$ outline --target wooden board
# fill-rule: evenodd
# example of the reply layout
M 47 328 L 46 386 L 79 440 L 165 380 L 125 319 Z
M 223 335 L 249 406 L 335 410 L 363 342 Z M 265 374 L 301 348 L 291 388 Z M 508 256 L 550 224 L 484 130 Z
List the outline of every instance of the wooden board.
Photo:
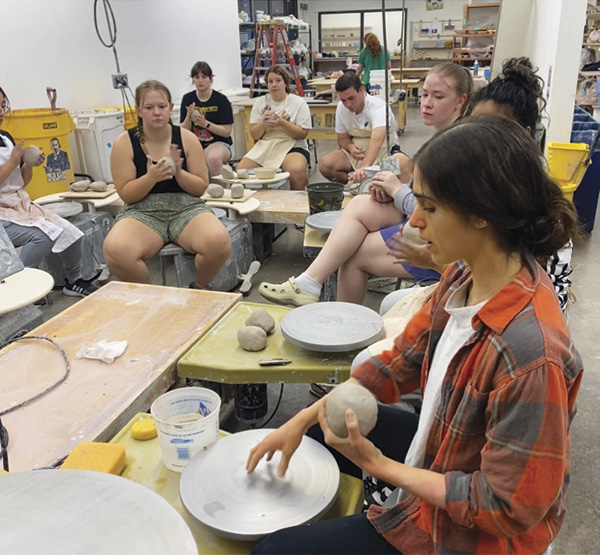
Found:
M 303 224 L 309 213 L 308 199 L 306 191 L 270 190 L 262 190 L 256 192 L 255 199 L 260 201 L 260 207 L 255 211 L 247 215 L 250 222 L 264 223 Z M 350 197 L 344 197 L 343 208 L 351 201 Z
M 116 192 L 116 188 L 113 184 L 109 184 L 105 192 L 97 192 L 90 190 L 80 192 L 68 191 L 70 192 L 61 193 L 59 196 L 66 199 L 102 199 L 107 197 L 111 195 Z
M 52 338 L 65 350 L 71 365 L 71 376 L 53 391 L 27 406 L 3 417 L 3 423 L 11 435 L 8 449 L 11 471 L 22 471 L 48 466 L 62 459 L 81 441 L 108 441 L 135 413 L 148 410 L 153 400 L 169 388 L 176 379 L 175 367 L 179 358 L 239 300 L 239 294 L 114 282 L 110 282 L 98 291 L 78 302 L 31 332 Z M 48 342 L 34 340 L 17 342 L 0 351 L 0 411 L 33 396 L 58 380 L 64 374 L 64 362 L 59 352 Z M 123 355 L 110 365 L 100 361 L 74 358 L 81 345 L 102 340 L 110 341 L 127 340 L 129 344 Z
M 218 181 L 222 181 L 228 184 L 241 183 L 245 185 L 249 184 L 266 185 L 276 183 L 288 179 L 290 175 L 289 172 L 280 172 L 275 175 L 275 177 L 267 179 L 261 179 L 255 176 L 244 179 L 231 179 L 225 178 L 220 175 L 213 178 L 213 179 Z
M 211 196 L 207 193 L 203 194 L 201 198 L 206 201 L 210 201 L 232 203 L 242 203 L 246 201 L 255 194 L 256 191 L 248 189 L 244 189 L 244 197 L 236 199 L 231 198 L 231 189 L 224 189 L 224 195 L 219 198 L 215 198 Z

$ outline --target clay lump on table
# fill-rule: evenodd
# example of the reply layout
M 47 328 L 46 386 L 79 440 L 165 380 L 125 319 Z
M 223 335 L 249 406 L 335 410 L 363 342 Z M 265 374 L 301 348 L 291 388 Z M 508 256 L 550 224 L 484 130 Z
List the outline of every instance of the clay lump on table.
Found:
M 239 183 L 234 183 L 231 187 L 231 198 L 234 199 L 238 199 L 243 198 L 245 189 L 244 188 L 243 184 Z
M 275 329 L 275 321 L 273 317 L 263 308 L 258 309 L 253 311 L 250 316 L 246 319 L 245 324 L 247 326 L 257 326 L 261 328 L 268 334 L 272 334 Z
M 87 180 L 84 180 L 76 181 L 70 184 L 70 187 L 73 192 L 83 192 L 87 190 L 91 184 L 90 180 L 85 179 Z
M 249 174 L 247 169 L 238 169 L 237 172 L 237 178 L 240 179 L 247 179 L 249 178 Z
M 224 196 L 224 189 L 221 185 L 213 183 L 212 183 L 208 186 L 207 191 L 208 195 L 212 197 L 213 198 L 220 198 Z
M 360 433 L 366 437 L 376 424 L 378 411 L 376 399 L 371 392 L 360 384 L 345 382 L 332 390 L 326 397 L 326 413 L 328 425 L 335 434 L 339 437 L 348 437 L 348 432 L 345 421 L 345 414 L 348 409 L 352 410 L 356 414 L 359 424 Z
M 236 175 L 232 168 L 228 165 L 223 165 L 221 171 L 221 176 L 226 179 L 230 179 L 231 180 L 236 179 Z
M 257 326 L 245 326 L 247 327 L 240 328 L 237 333 L 237 338 L 238 342 L 243 349 L 249 351 L 259 351 L 265 348 L 267 340 L 267 334 L 263 329 Z

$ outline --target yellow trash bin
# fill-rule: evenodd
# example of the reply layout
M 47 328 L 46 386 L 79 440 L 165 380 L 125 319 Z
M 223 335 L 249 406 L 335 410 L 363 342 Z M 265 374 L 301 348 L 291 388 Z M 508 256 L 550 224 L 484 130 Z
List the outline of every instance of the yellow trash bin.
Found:
M 53 110 L 40 108 L 34 109 L 13 110 L 5 117 L 2 128 L 13 136 L 16 143 L 23 139 L 25 147 L 32 145 L 38 146 L 46 156 L 46 160 L 43 165 L 33 168 L 32 179 L 26 190 L 33 200 L 53 193 L 69 191 L 70 183 L 74 180 L 69 141 L 69 133 L 76 128 L 68 110 L 64 109 Z
M 125 116 L 124 124 L 125 130 L 131 129 L 136 126 L 137 122 L 137 114 L 135 106 L 118 106 L 109 106 L 96 108 L 95 111 L 102 112 L 123 111 Z
M 572 143 L 550 142 L 548 145 L 548 165 L 550 177 L 558 183 L 566 199 L 573 201 L 573 195 L 582 180 L 587 169 L 588 165 L 584 163 L 589 151 L 589 146 L 584 143 Z

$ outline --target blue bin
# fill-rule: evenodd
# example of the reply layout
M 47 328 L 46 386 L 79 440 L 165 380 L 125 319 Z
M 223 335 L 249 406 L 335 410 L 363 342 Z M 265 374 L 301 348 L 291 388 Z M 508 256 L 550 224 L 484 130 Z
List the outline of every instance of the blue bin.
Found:
M 579 221 L 584 231 L 589 232 L 593 230 L 596 216 L 599 194 L 600 196 L 600 140 L 591 158 L 592 163 L 587 170 L 579 186 L 575 192 L 573 197 L 573 201 L 577 211 Z M 595 120 L 585 111 L 577 106 L 575 106 L 574 117 L 571 136 L 571 142 L 576 143 L 581 143 L 592 144 L 596 134 L 600 128 L 600 123 Z

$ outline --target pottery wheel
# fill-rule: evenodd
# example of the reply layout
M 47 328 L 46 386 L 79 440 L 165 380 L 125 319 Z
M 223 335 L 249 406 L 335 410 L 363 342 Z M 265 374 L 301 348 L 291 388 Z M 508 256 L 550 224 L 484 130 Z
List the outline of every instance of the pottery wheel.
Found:
M 308 226 L 318 231 L 331 232 L 331 231 L 341 216 L 341 209 L 336 211 L 328 211 L 316 213 L 311 215 L 306 218 L 305 223 Z
M 283 318 L 280 325 L 282 334 L 286 339 L 295 345 L 312 351 L 331 352 L 345 352 L 364 348 L 382 338 L 384 329 L 382 317 L 374 311 L 364 306 L 351 303 L 339 302 L 320 302 L 303 306 L 290 311 Z
M 44 208 L 49 210 L 53 212 L 59 216 L 65 218 L 71 217 L 83 212 L 83 207 L 80 203 L 76 202 L 52 202 L 54 203 L 45 204 Z
M 220 220 L 222 220 L 226 218 L 226 211 L 220 208 L 212 207 L 210 207 L 215 216 Z
M 198 454 L 189 462 L 180 479 L 180 496 L 183 504 L 192 515 L 218 535 L 232 539 L 255 541 L 268 534 L 283 528 L 303 524 L 316 520 L 328 510 L 335 500 L 339 485 L 339 469 L 335 460 L 326 448 L 306 436 L 292 458 L 284 479 L 277 478 L 276 472 L 281 453 L 276 453 L 268 463 L 264 457 L 253 473 L 248 476 L 245 466 L 250 450 L 273 430 L 261 429 L 241 432 L 222 438 Z
M 197 555 L 198 550 L 192 534 L 183 519 L 169 503 L 153 491 L 127 479 L 105 473 L 76 470 L 39 470 L 0 476 L 0 553 L 16 555 L 29 555 L 35 553 L 62 555 L 70 553 L 87 553 L 113 555 L 137 553 L 162 555 L 171 554 Z

